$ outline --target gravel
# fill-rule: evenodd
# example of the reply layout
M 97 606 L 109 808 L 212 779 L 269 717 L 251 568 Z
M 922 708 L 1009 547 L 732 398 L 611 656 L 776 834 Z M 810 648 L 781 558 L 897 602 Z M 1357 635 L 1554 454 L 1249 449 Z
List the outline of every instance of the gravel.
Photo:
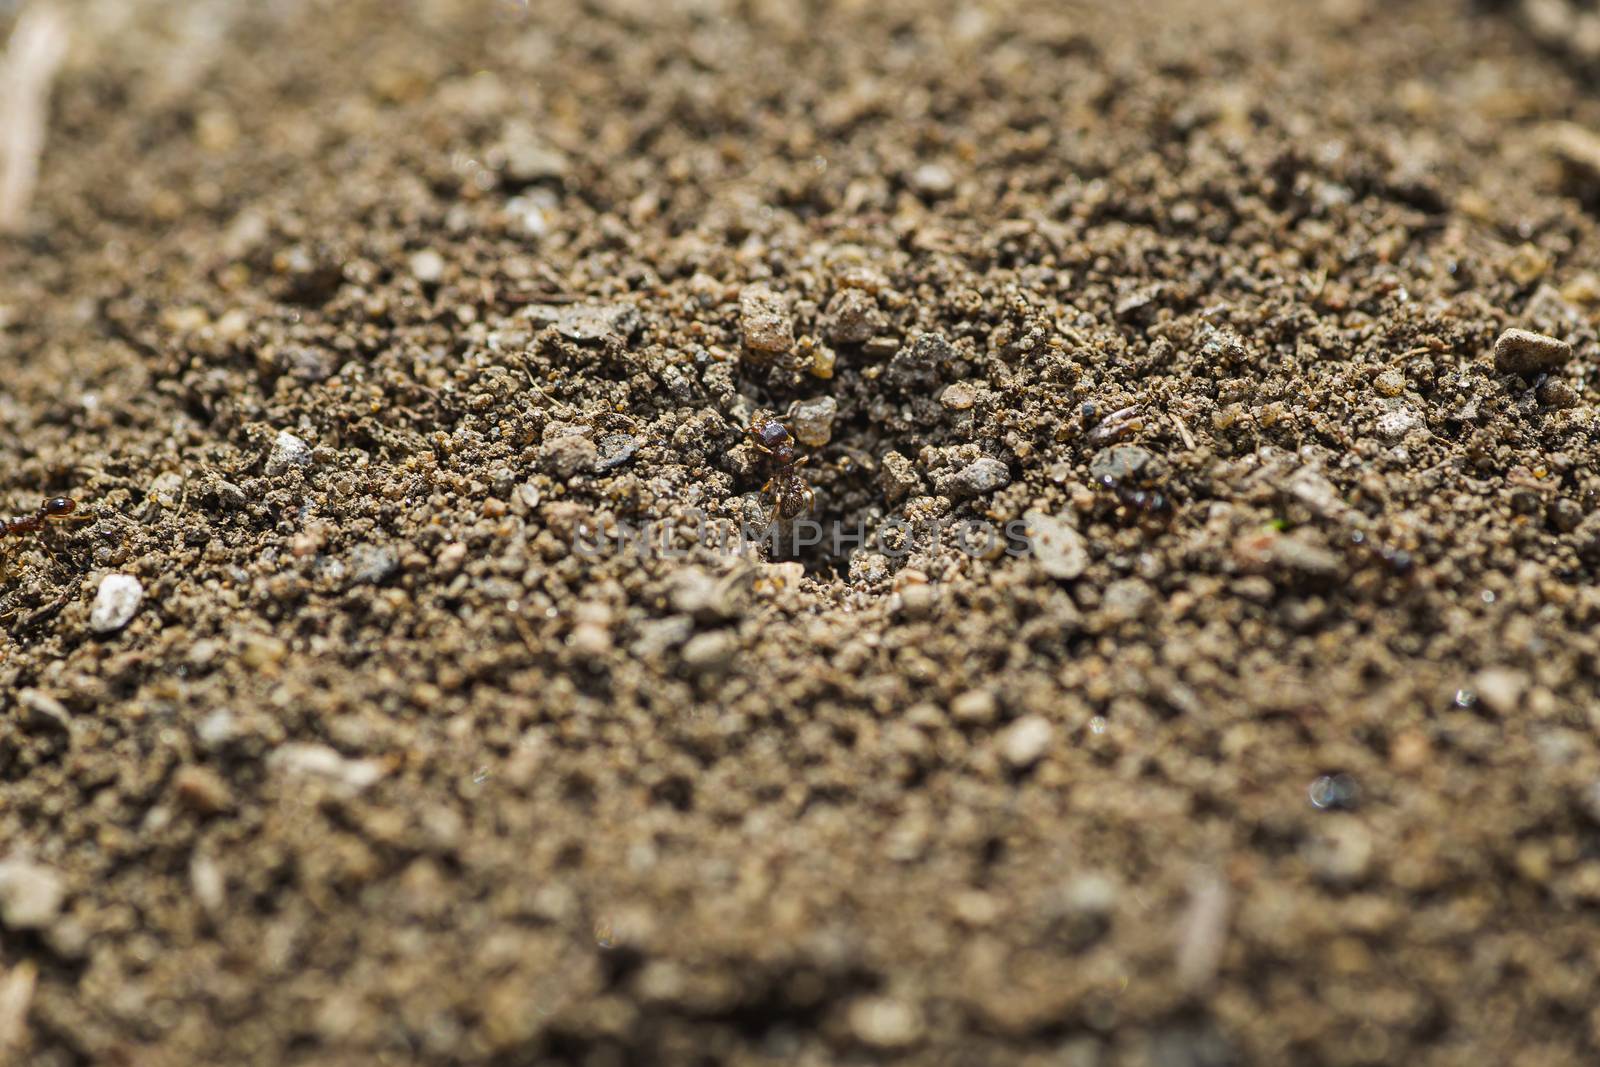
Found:
M 89 627 L 94 633 L 103 635 L 113 633 L 128 625 L 140 608 L 145 594 L 143 584 L 133 575 L 113 573 L 105 576 L 100 582 L 89 616 Z

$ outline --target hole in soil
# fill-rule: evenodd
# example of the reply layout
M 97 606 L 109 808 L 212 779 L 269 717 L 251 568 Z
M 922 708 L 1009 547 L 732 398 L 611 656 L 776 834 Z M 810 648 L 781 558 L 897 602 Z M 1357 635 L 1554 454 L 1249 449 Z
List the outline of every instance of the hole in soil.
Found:
M 924 449 L 966 444 L 983 457 L 1005 454 L 995 443 L 973 438 L 971 413 L 938 402 L 944 387 L 972 377 L 976 363 L 940 333 L 916 335 L 891 351 L 858 345 L 840 347 L 831 380 L 741 361 L 737 384 L 746 425 L 754 415 L 774 417 L 792 432 L 800 458 L 793 473 L 813 493 L 814 507 L 808 512 L 777 520 L 777 530 L 768 536 L 771 560 L 800 562 L 808 573 L 821 577 L 847 577 L 853 555 L 895 543 L 908 500 L 940 492 L 928 484 L 917 460 Z M 782 468 L 744 440 L 735 467 L 741 492 L 760 491 Z M 776 501 L 771 488 L 763 494 L 763 506 L 771 511 Z

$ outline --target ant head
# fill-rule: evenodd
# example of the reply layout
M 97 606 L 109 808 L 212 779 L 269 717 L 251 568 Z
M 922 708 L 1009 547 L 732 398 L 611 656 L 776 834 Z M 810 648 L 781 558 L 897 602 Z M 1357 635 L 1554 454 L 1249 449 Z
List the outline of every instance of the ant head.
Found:
M 47 500 L 44 504 L 42 510 L 48 516 L 64 516 L 73 512 L 76 507 L 75 501 L 69 498 L 58 497 Z
M 778 421 L 771 419 L 765 419 L 754 422 L 750 428 L 750 432 L 760 444 L 770 450 L 775 450 L 790 442 L 790 435 L 788 430 Z

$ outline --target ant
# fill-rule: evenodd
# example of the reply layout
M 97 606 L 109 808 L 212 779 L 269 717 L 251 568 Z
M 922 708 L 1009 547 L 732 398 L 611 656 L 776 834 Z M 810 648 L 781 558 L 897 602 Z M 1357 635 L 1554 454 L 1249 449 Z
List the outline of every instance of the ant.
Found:
M 753 419 L 747 431 L 757 449 L 771 457 L 775 467 L 771 476 L 761 490 L 763 494 L 771 493 L 774 500 L 774 516 L 784 519 L 791 519 L 814 506 L 814 492 L 796 470 L 801 458 L 795 453 L 793 437 L 787 427 L 777 419 L 759 415 Z
M 93 516 L 77 512 L 77 504 L 73 499 L 65 497 L 54 497 L 44 501 L 35 512 L 7 520 L 0 517 L 0 539 L 10 536 L 39 533 L 49 525 L 70 522 L 92 521 Z M 0 547 L 0 578 L 4 575 L 9 551 Z
M 1136 488 L 1125 484 L 1110 473 L 1101 475 L 1098 479 L 1100 485 L 1114 494 L 1122 504 L 1130 510 L 1148 515 L 1153 514 L 1166 515 L 1172 510 L 1172 503 L 1169 497 L 1160 491 L 1152 488 Z

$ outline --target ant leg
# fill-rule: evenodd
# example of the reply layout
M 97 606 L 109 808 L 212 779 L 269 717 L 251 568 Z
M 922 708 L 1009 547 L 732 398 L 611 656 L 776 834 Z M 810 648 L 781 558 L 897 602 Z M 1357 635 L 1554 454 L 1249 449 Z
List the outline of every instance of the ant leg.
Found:
M 815 496 L 814 492 L 810 486 L 804 485 L 801 490 L 806 502 L 806 509 L 808 513 L 815 511 Z

